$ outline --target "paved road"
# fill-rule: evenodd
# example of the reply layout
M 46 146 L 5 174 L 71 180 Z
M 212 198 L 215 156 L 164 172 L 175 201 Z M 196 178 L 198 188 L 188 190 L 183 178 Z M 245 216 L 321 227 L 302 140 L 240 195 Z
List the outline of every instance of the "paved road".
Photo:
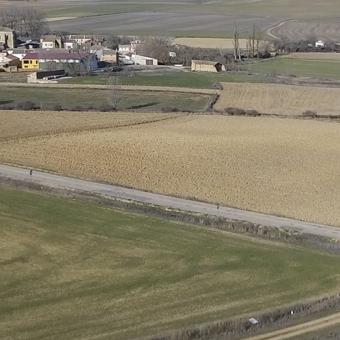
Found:
M 221 207 L 217 210 L 216 205 L 157 194 L 106 184 L 77 179 L 53 174 L 45 172 L 33 171 L 33 176 L 29 176 L 29 170 L 22 168 L 9 166 L 0 164 L 0 177 L 3 177 L 35 183 L 53 188 L 84 191 L 93 194 L 97 194 L 108 197 L 125 199 L 152 204 L 164 207 L 186 211 L 224 217 L 229 219 L 249 222 L 266 226 L 291 229 L 295 231 L 333 238 L 334 239 L 340 240 L 340 228 L 324 225 L 316 224 L 270 215 L 238 209 L 226 207 Z

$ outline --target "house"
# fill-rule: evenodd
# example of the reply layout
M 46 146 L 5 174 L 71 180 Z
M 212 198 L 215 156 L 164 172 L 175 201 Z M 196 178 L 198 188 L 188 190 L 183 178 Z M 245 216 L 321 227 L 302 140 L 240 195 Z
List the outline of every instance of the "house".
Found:
M 6 51 L 9 52 L 7 53 L 16 57 L 21 61 L 24 57 L 29 51 L 29 50 L 23 47 L 19 48 L 17 48 Z
M 3 70 L 7 72 L 17 72 L 18 68 L 19 67 L 21 63 L 19 59 L 16 57 L 7 53 L 3 52 L 4 53 L 0 53 L 0 69 Z
M 215 61 L 197 60 L 192 60 L 191 67 L 191 71 L 196 72 L 221 72 L 226 70 L 224 65 L 221 63 Z
M 111 63 L 113 64 L 117 64 L 119 60 L 119 55 L 117 51 L 110 49 L 106 48 L 102 50 L 102 53 L 100 57 L 99 58 L 100 61 L 105 62 Z
M 51 71 L 64 70 L 66 74 L 71 75 L 85 74 L 90 73 L 98 68 L 98 62 L 96 56 L 92 54 L 86 52 L 72 51 L 71 50 L 67 51 L 62 49 L 57 49 L 47 50 L 41 49 L 32 51 L 26 54 L 22 61 L 22 66 L 24 70 L 32 70 Z
M 325 43 L 321 40 L 319 40 L 315 42 L 315 47 L 318 48 L 325 48 Z
M 40 40 L 41 46 L 44 50 L 45 49 L 62 48 L 62 39 L 60 36 L 54 35 L 47 35 L 45 36 L 43 36 Z
M 80 46 L 85 44 L 93 40 L 93 37 L 88 35 L 69 35 L 67 39 L 68 40 L 73 40 Z
M 136 65 L 151 66 L 157 66 L 158 64 L 158 60 L 150 57 L 140 56 L 142 55 L 136 55 L 134 54 L 131 56 L 132 62 L 133 60 Z
M 30 71 L 34 71 L 39 70 L 39 57 L 37 53 L 30 52 L 30 53 L 25 54 L 21 61 L 22 65 L 21 66 L 23 70 Z
M 78 44 L 76 40 L 67 39 L 64 43 L 64 48 L 67 50 L 74 50 L 79 48 Z
M 134 48 L 134 45 L 130 44 L 121 44 L 119 45 L 118 46 L 118 52 L 123 55 L 135 54 L 134 53 L 136 52 L 135 46 Z
M 12 49 L 16 47 L 16 35 L 14 31 L 9 28 L 4 27 L 0 27 L 0 49 L 4 49 L 4 50 L 8 49 Z

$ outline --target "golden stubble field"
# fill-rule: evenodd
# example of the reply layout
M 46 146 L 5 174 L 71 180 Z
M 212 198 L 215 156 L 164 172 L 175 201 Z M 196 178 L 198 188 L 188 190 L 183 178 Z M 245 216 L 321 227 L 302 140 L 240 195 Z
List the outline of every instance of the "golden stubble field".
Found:
M 166 194 L 190 197 L 236 207 L 340 226 L 340 125 L 335 123 L 288 119 L 209 116 L 186 116 L 160 122 L 105 130 L 26 138 L 0 143 L 0 161 L 30 166 L 56 171 L 63 174 L 96 180 L 103 180 L 113 183 Z
M 0 141 L 8 139 L 50 134 L 55 134 L 65 132 L 77 132 L 90 129 L 102 129 L 111 128 L 128 125 L 142 124 L 142 123 L 161 120 L 176 116 L 176 114 L 147 113 L 121 112 L 73 112 L 64 111 L 60 112 L 44 111 L 26 111 L 14 110 L 8 111 L 4 110 L 0 110 Z
M 261 113 L 266 114 L 297 115 L 301 115 L 306 111 L 312 111 L 322 115 L 340 115 L 340 88 L 313 87 L 289 85 L 269 84 L 243 83 L 223 83 L 223 90 L 220 98 L 215 105 L 215 109 L 220 110 L 230 107 L 251 110 L 256 110 Z

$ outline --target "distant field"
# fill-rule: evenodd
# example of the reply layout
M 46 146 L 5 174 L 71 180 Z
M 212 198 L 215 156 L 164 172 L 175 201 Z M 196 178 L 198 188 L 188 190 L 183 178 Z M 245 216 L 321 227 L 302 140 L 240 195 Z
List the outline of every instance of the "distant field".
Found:
M 340 39 L 338 16 L 338 0 L 324 0 L 319 3 L 311 5 L 310 0 L 303 0 L 295 1 L 293 6 L 291 0 L 237 0 L 219 0 L 215 1 L 205 0 L 180 0 L 176 1 L 162 0 L 135 0 L 131 1 L 123 0 L 99 0 L 95 1 L 89 0 L 72 1 L 62 0 L 57 1 L 47 0 L 36 0 L 28 2 L 44 11 L 49 18 L 64 17 L 77 17 L 77 19 L 50 22 L 51 30 L 56 30 L 76 32 L 99 32 L 140 35 L 154 35 L 156 31 L 158 35 L 209 37 L 231 37 L 235 24 L 237 24 L 241 35 L 247 37 L 254 23 L 261 32 L 275 26 L 283 20 L 294 18 L 297 22 L 289 22 L 273 32 L 280 36 L 294 38 L 306 38 L 312 35 L 318 38 L 333 38 Z M 13 1 L 0 0 L 0 8 L 6 3 L 13 3 Z M 28 3 L 25 1 L 15 1 L 16 4 Z
M 256 110 L 261 113 L 270 114 L 295 115 L 301 115 L 307 110 L 315 112 L 321 115 L 340 115 L 340 89 L 336 88 L 314 87 L 285 85 L 271 84 L 223 83 L 223 92 L 214 109 L 221 110 L 229 107 L 251 110 Z
M 304 58 L 304 56 L 300 58 L 293 55 L 291 59 L 290 55 L 258 63 L 247 66 L 248 70 L 255 73 L 265 75 L 280 75 L 300 77 L 309 77 L 321 79 L 340 80 L 340 59 L 338 62 L 335 58 L 331 60 L 326 57 L 317 56 L 318 59 L 312 59 L 312 56 Z
M 310 60 L 325 61 L 335 61 L 340 62 L 340 53 L 328 52 L 308 52 L 302 53 L 304 52 L 301 52 L 297 53 L 291 53 L 281 58 L 296 59 Z
M 245 72 L 211 73 L 207 72 L 177 72 L 175 73 L 145 74 L 137 73 L 133 76 L 118 76 L 119 83 L 123 85 L 169 86 L 174 87 L 203 88 L 210 89 L 215 83 L 222 82 L 262 82 L 266 81 L 266 76 L 261 74 L 249 74 Z M 85 76 L 83 77 L 78 77 L 62 81 L 63 83 L 84 84 L 107 84 L 107 76 Z
M 175 44 L 187 46 L 195 48 L 202 48 L 223 49 L 233 49 L 234 47 L 234 41 L 233 39 L 213 38 L 197 38 L 184 37 L 180 38 L 176 38 L 174 41 Z M 239 39 L 239 44 L 240 48 L 244 49 L 247 48 L 248 39 Z
M 61 105 L 64 110 L 71 110 L 75 109 L 79 111 L 86 110 L 89 108 L 96 110 L 100 110 L 112 104 L 113 91 L 109 90 L 81 89 L 63 89 L 41 88 L 29 88 L 1 87 L 0 94 L 0 105 L 16 104 L 28 101 L 33 102 L 44 109 L 49 110 Z M 119 109 L 123 110 L 130 109 L 140 111 L 155 111 L 176 109 L 180 111 L 205 111 L 208 104 L 210 95 L 179 93 L 131 91 L 117 90 L 119 93 Z M 104 82 L 107 83 L 107 77 Z
M 83 339 L 87 338 L 114 339 L 130 339 L 154 335 L 207 322 L 255 312 L 327 293 L 339 289 L 339 257 L 307 249 L 266 241 L 262 241 L 150 217 L 115 211 L 92 204 L 7 189 L 0 187 L 0 246 L 1 250 L 0 273 L 1 302 L 0 307 L 0 338 L 5 339 Z
M 23 139 L 0 143 L 0 161 L 56 171 L 63 174 L 95 180 L 100 180 L 149 191 L 194 198 L 241 208 L 328 224 L 340 225 L 340 147 L 340 124 L 314 121 L 268 118 L 223 117 L 218 116 L 187 116 L 160 122 L 102 131 L 95 130 L 83 132 Z M 13 130 L 16 122 L 19 132 L 21 127 L 20 120 L 16 120 L 12 125 Z M 6 119 L 11 120 L 10 112 Z

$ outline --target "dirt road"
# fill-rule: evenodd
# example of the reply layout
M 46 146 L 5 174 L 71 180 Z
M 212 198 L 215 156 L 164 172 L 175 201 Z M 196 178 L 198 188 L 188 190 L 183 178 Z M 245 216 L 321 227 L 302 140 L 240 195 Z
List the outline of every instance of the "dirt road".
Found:
M 220 91 L 219 90 L 213 89 L 200 89 L 177 87 L 155 86 L 148 86 L 126 85 L 120 85 L 119 88 L 120 90 L 129 91 L 135 91 L 158 92 L 186 93 L 213 95 Z M 27 88 L 45 88 L 68 89 L 90 89 L 105 90 L 110 89 L 110 86 L 105 85 L 79 84 L 69 84 L 47 83 L 38 84 L 30 83 L 16 83 L 0 82 L 0 87 L 4 87 Z
M 0 164 L 0 177 L 26 181 L 53 188 L 81 191 L 99 195 L 106 197 L 123 199 L 141 202 L 179 210 L 224 217 L 231 220 L 243 221 L 265 226 L 275 227 L 305 233 L 332 238 L 340 241 L 340 228 L 336 227 L 305 222 L 288 218 L 281 217 L 233 208 L 220 206 L 218 210 L 217 205 L 152 193 L 106 184 L 94 182 L 37 171 L 33 171 L 33 175 L 31 177 L 28 169 L 9 166 Z
M 333 326 L 340 324 L 340 312 L 332 315 L 315 320 L 307 322 L 294 326 L 283 329 L 265 334 L 257 336 L 252 337 L 245 340 L 277 340 L 290 339 L 294 337 L 298 337 L 305 334 L 311 333 Z

